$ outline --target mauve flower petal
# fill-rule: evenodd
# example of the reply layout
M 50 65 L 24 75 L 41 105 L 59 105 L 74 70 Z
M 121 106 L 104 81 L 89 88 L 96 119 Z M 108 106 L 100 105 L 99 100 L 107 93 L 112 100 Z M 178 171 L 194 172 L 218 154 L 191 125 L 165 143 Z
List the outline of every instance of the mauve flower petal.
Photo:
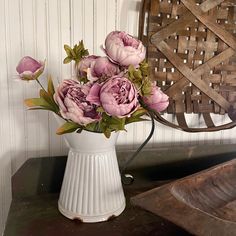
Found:
M 20 79 L 25 80 L 32 80 L 36 79 L 43 73 L 44 69 L 44 63 L 42 62 L 37 61 L 31 57 L 27 56 L 21 59 L 16 68 L 17 73 L 18 72 Z
M 60 95 L 56 93 L 54 95 L 54 99 L 57 103 L 61 110 L 61 111 L 65 112 L 63 111 L 67 111 L 67 109 L 64 104 Z
M 165 102 L 154 103 L 149 106 L 150 108 L 158 112 L 160 112 L 164 110 L 168 107 L 169 103 L 169 101 L 163 101 Z
M 236 121 L 236 110 L 234 106 L 232 105 L 231 105 L 228 111 L 228 114 L 230 118 L 232 121 Z
M 105 51 L 110 58 L 117 63 L 123 66 L 125 66 L 134 65 L 136 68 L 145 58 L 146 50 L 141 41 L 140 41 L 129 35 L 124 32 L 116 31 L 112 31 L 107 37 L 105 41 Z
M 156 111 L 156 112 L 160 112 L 164 110 L 168 107 L 169 103 L 169 98 L 166 94 L 161 91 L 159 87 L 158 87 L 154 84 L 153 83 L 151 94 L 149 96 L 143 97 L 143 99 L 146 105 L 150 108 Z
M 92 66 L 92 75 L 99 78 L 108 78 L 119 74 L 120 72 L 120 70 L 118 66 L 113 63 L 106 57 L 100 57 L 99 59 L 98 57 Z
M 71 80 L 64 80 L 58 87 L 54 95 L 54 99 L 55 101 L 58 105 L 60 109 L 60 112 L 63 118 L 74 121 L 75 122 L 81 125 L 86 125 L 92 122 L 97 121 L 101 118 L 99 114 L 99 113 L 96 112 L 96 106 L 88 101 L 86 101 L 86 98 L 90 91 L 91 87 L 90 85 L 83 85 L 78 82 L 79 81 Z
M 91 104 L 100 105 L 100 100 L 99 95 L 101 87 L 101 85 L 97 83 L 95 83 L 91 88 L 86 98 L 86 100 L 90 102 Z
M 17 72 L 20 74 L 24 73 L 24 72 L 28 71 L 32 73 L 36 72 L 38 69 L 42 67 L 42 64 L 31 57 L 27 56 L 25 57 L 23 57 L 20 61 L 17 67 L 16 68 Z
M 93 55 L 89 55 L 91 56 L 88 56 L 82 59 L 78 64 L 76 68 L 77 70 L 77 74 L 81 77 L 85 77 L 87 74 L 87 69 L 90 68 L 92 63 L 98 58 L 100 57 Z
M 138 94 L 133 84 L 127 79 L 128 78 L 115 76 L 109 80 L 108 80 L 103 84 L 101 89 L 100 92 L 100 98 L 101 104 L 106 113 L 113 116 L 121 117 L 128 116 L 137 109 L 138 105 L 138 100 L 137 98 Z

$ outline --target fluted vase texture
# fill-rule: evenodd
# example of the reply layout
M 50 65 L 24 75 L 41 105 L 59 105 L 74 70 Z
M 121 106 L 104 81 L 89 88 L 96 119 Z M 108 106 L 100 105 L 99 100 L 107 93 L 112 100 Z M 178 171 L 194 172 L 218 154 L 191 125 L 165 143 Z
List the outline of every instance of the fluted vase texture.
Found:
M 113 132 L 110 138 L 108 140 L 103 134 L 84 131 L 81 133 L 73 133 L 64 135 L 66 141 L 69 147 L 69 152 L 62 186 L 58 203 L 59 211 L 65 216 L 70 219 L 77 219 L 83 222 L 95 222 L 106 221 L 111 217 L 120 215 L 125 207 L 125 201 L 116 154 L 115 145 L 117 140 L 118 134 Z

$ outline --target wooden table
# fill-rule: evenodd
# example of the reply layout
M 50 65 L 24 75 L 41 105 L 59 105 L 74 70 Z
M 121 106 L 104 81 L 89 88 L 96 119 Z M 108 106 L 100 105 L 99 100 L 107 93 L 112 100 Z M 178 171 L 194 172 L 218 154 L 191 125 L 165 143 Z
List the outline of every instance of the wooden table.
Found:
M 231 159 L 235 154 L 223 156 L 214 161 L 209 162 L 209 160 L 192 164 L 183 162 L 162 166 L 141 168 L 130 171 L 135 177 L 135 181 L 132 185 L 124 186 L 124 189 L 127 201 L 127 206 L 124 212 L 118 217 L 107 222 L 87 224 L 76 221 L 69 220 L 60 214 L 57 209 L 57 202 L 64 171 L 66 161 L 65 157 L 42 158 L 32 159 L 28 160 L 22 167 L 13 177 L 13 199 L 5 231 L 4 236 L 71 236 L 92 236 L 96 235 L 111 236 L 172 236 L 188 236 L 190 234 L 173 224 L 157 216 L 136 207 L 130 205 L 129 201 L 130 197 L 168 182 L 172 180 L 189 174 L 213 165 L 220 162 Z

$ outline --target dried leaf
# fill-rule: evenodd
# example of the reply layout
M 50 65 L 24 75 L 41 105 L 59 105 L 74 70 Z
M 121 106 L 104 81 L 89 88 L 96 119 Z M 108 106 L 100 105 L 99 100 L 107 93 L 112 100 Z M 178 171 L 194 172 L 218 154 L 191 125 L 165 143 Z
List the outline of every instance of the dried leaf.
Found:
M 61 127 L 59 127 L 56 132 L 59 136 L 60 135 L 67 133 L 70 133 L 75 131 L 80 128 L 81 128 L 81 126 L 73 122 L 68 122 L 64 123 Z

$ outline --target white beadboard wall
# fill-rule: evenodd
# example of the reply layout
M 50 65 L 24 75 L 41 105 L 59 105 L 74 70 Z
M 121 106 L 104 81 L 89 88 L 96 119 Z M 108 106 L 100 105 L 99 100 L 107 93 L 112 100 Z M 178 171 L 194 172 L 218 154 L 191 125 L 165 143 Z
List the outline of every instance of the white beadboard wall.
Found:
M 10 187 L 10 177 L 29 157 L 55 156 L 67 154 L 67 149 L 62 138 L 55 134 L 57 125 L 50 113 L 43 111 L 27 111 L 23 103 L 23 99 L 37 96 L 38 90 L 37 84 L 33 82 L 23 82 L 16 79 L 15 67 L 22 56 L 29 55 L 41 60 L 46 59 L 46 70 L 44 75 L 51 74 L 56 82 L 71 77 L 74 68 L 70 65 L 63 65 L 62 62 L 65 55 L 63 48 L 64 43 L 72 45 L 83 39 L 90 53 L 102 55 L 100 47 L 103 43 L 106 36 L 111 30 L 124 30 L 137 37 L 138 21 L 138 12 L 141 0 L 0 0 L 0 36 L 1 40 L 0 49 L 0 103 L 1 107 L 0 126 L 0 162 L 0 236 L 4 225 L 11 198 Z M 204 133 L 192 134 L 179 131 L 157 124 L 155 133 L 147 148 L 157 148 L 161 146 L 185 145 L 210 143 L 214 144 L 233 143 L 235 129 L 210 133 Z M 120 136 L 118 141 L 121 148 L 135 149 L 145 138 L 148 134 L 150 129 L 150 122 L 133 124 L 127 127 L 128 132 L 123 132 Z M 190 115 L 189 121 L 201 124 L 201 119 L 195 115 Z M 215 118 L 221 123 L 225 118 L 216 116 Z
M 11 201 L 11 157 L 10 138 L 10 134 L 9 130 L 10 130 L 9 122 L 10 118 L 9 109 L 9 89 L 8 84 L 9 72 L 8 63 L 10 59 L 8 53 L 7 41 L 6 36 L 8 34 L 6 26 L 6 19 L 7 11 L 4 10 L 6 6 L 4 1 L 0 1 L 0 37 L 1 41 L 0 48 L 0 105 L 1 109 L 0 122 L 0 235 L 2 235 L 7 217 Z

